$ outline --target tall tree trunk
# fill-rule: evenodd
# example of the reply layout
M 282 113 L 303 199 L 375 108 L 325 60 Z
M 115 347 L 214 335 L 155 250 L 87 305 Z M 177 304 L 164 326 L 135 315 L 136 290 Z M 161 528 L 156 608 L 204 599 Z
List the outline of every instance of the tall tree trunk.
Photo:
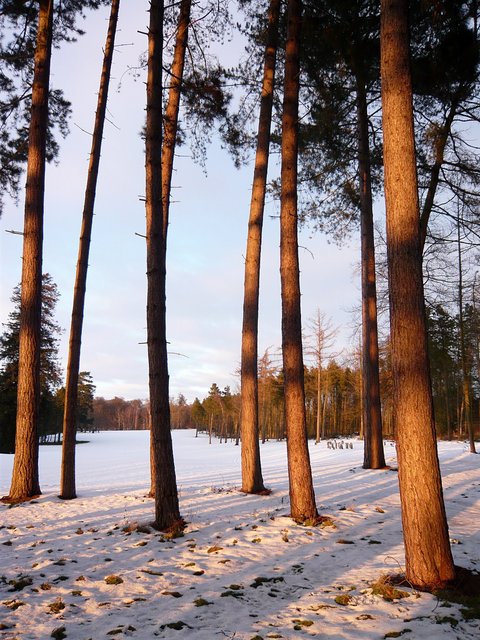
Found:
M 280 261 L 282 308 L 282 341 L 286 429 L 291 517 L 299 521 L 314 519 L 317 515 L 306 431 L 304 376 L 301 318 L 298 245 L 297 194 L 298 118 L 299 76 L 299 52 L 302 5 L 301 0 L 288 0 L 288 11 L 283 112 L 282 119 L 280 245 Z
M 63 436 L 60 493 L 62 499 L 72 499 L 76 497 L 75 462 L 76 419 L 82 332 L 89 253 L 96 191 L 109 86 L 120 0 L 112 0 L 110 17 L 106 41 L 97 105 L 85 194 L 73 302 L 67 369 L 63 426 Z
M 373 207 L 371 181 L 370 147 L 369 143 L 367 101 L 365 82 L 360 72 L 356 70 L 358 157 L 358 168 L 360 184 L 361 228 L 362 300 L 362 377 L 364 456 L 363 468 L 368 469 L 379 469 L 385 467 L 385 461 L 383 444 L 380 393 L 378 335 L 377 320 L 377 307 L 374 234 Z
M 242 491 L 249 493 L 257 493 L 265 490 L 261 468 L 259 441 L 258 374 L 258 317 L 261 249 L 264 208 L 268 165 L 273 98 L 280 4 L 280 0 L 270 0 L 268 20 L 268 29 L 258 130 L 254 174 L 249 219 L 245 266 L 241 369 L 241 440 L 242 462 Z
M 166 331 L 166 238 L 164 234 L 162 198 L 162 93 L 163 0 L 151 0 L 148 39 L 147 110 L 146 125 L 146 229 L 147 261 L 147 333 L 151 422 L 151 433 L 155 475 L 155 524 L 161 531 L 179 523 L 180 518 L 172 442 L 170 428 L 169 383 Z
M 465 432 L 468 433 L 470 453 L 476 453 L 472 415 L 471 390 L 471 369 L 467 361 L 467 356 L 465 334 L 465 328 L 463 310 L 463 272 L 460 227 L 460 213 L 458 213 L 457 222 L 457 241 L 458 263 L 458 272 L 459 276 L 458 285 L 458 296 L 459 306 L 458 311 L 459 319 L 460 341 L 460 348 L 462 375 L 462 384 Z
M 422 272 L 422 262 L 419 231 L 419 210 L 415 156 L 411 79 L 409 61 L 408 0 L 381 0 L 381 53 L 386 212 L 387 216 L 387 249 L 389 272 L 393 394 L 401 502 L 407 578 L 413 586 L 429 589 L 444 585 L 454 578 L 454 566 L 450 547 L 437 450 L 428 355 Z
M 15 454 L 9 499 L 17 501 L 30 498 L 40 493 L 38 470 L 38 421 L 40 398 L 40 352 L 42 289 L 42 259 L 46 147 L 48 121 L 48 103 L 53 24 L 53 0 L 39 0 L 37 41 L 34 59 L 34 69 L 26 183 L 20 318 L 18 381 Z
M 320 441 L 322 436 L 321 430 L 322 398 L 321 390 L 322 384 L 322 375 L 321 358 L 319 358 L 317 364 L 316 389 L 316 418 L 315 416 L 316 424 L 316 437 L 315 442 L 317 445 Z
M 174 55 L 170 72 L 170 83 L 167 102 L 164 117 L 164 133 L 162 145 L 161 173 L 162 187 L 162 223 L 164 250 L 166 255 L 172 177 L 178 127 L 178 121 L 186 51 L 187 47 L 191 8 L 191 0 L 181 0 L 174 51 Z M 153 497 L 155 493 L 155 468 L 151 467 L 151 487 L 149 495 Z M 155 439 L 151 436 L 151 448 Z M 150 458 L 153 459 L 153 452 Z
M 165 250 L 169 218 L 169 212 L 173 166 L 177 135 L 179 110 L 184 69 L 185 55 L 187 46 L 191 7 L 191 0 L 181 0 L 174 51 L 174 55 L 170 72 L 170 83 L 167 103 L 164 118 L 164 136 L 162 150 L 162 191 L 163 213 L 163 231 L 165 239 Z

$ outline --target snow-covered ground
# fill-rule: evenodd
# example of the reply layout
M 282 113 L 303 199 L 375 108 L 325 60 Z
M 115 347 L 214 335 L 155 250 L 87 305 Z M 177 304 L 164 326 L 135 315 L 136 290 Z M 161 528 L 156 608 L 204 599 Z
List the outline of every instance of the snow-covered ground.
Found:
M 145 496 L 149 485 L 148 432 L 106 432 L 85 436 L 90 442 L 77 446 L 77 500 L 65 502 L 58 499 L 60 447 L 41 447 L 40 468 L 43 495 L 35 501 L 11 507 L 0 505 L 0 638 L 43 640 L 51 637 L 78 640 L 131 637 L 143 640 L 166 638 L 201 640 L 230 639 L 304 638 L 372 640 L 401 635 L 411 639 L 480 638 L 479 619 L 464 620 L 458 605 L 451 606 L 434 596 L 401 587 L 407 597 L 388 601 L 372 593 L 371 584 L 384 574 L 401 572 L 404 563 L 397 475 L 394 470 L 364 471 L 362 443 L 353 440 L 353 448 L 330 449 L 325 442 L 310 448 L 319 513 L 331 517 L 334 526 L 306 528 L 289 520 L 285 442 L 267 442 L 261 449 L 265 483 L 273 490 L 270 496 L 251 496 L 240 493 L 240 448 L 233 443 L 221 444 L 187 430 L 173 433 L 181 512 L 188 524 L 184 537 L 171 540 L 142 526 L 153 519 L 153 501 Z M 469 455 L 463 443 L 440 442 L 439 449 L 455 564 L 480 571 L 480 456 Z M 8 493 L 13 456 L 0 455 L 0 496 Z M 395 447 L 386 442 L 387 463 L 395 467 Z

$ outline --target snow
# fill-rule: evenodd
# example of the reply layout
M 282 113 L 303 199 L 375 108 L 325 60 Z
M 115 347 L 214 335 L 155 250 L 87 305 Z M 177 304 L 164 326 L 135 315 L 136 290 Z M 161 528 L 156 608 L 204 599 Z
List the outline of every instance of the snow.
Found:
M 273 492 L 268 497 L 241 494 L 240 449 L 234 442 L 220 443 L 188 431 L 173 431 L 173 437 L 181 511 L 188 524 L 184 536 L 171 540 L 145 526 L 153 519 L 153 501 L 145 495 L 149 486 L 149 433 L 133 432 L 101 432 L 81 436 L 89 442 L 77 446 L 77 499 L 69 502 L 57 499 L 61 450 L 54 446 L 40 447 L 40 475 L 43 494 L 35 501 L 14 506 L 0 505 L 0 638 L 41 640 L 53 637 L 80 640 L 129 637 L 144 640 L 163 638 L 200 640 L 229 639 L 305 638 L 377 640 L 395 633 L 416 640 L 447 638 L 480 638 L 479 619 L 463 620 L 459 605 L 448 605 L 431 595 L 400 586 L 409 597 L 388 602 L 372 592 L 371 585 L 383 574 L 400 572 L 404 565 L 397 473 L 393 470 L 370 471 L 362 469 L 362 442 L 352 439 L 353 448 L 330 449 L 325 442 L 310 447 L 318 509 L 321 515 L 330 516 L 335 526 L 309 528 L 295 524 L 288 516 L 288 490 L 285 442 L 268 442 L 261 447 L 264 480 Z M 480 570 L 480 457 L 468 453 L 464 442 L 439 442 L 439 449 L 452 545 L 456 565 Z M 8 493 L 13 456 L 1 455 L 0 460 L 0 496 Z M 387 463 L 395 467 L 395 447 L 386 442 Z M 337 603 L 340 595 L 348 596 L 344 605 Z

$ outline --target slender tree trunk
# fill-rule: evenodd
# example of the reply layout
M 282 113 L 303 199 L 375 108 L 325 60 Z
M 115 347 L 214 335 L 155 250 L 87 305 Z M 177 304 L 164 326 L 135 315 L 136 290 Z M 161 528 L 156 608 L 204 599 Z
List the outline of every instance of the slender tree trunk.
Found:
M 48 122 L 48 104 L 53 22 L 53 0 L 39 0 L 37 41 L 34 59 L 34 76 L 33 81 L 26 184 L 20 318 L 18 381 L 15 453 L 9 500 L 18 501 L 40 494 L 38 470 L 38 422 L 40 398 L 40 356 L 42 289 L 42 262 L 46 145 Z
M 459 307 L 458 311 L 459 317 L 460 343 L 460 347 L 462 374 L 462 383 L 465 431 L 468 433 L 470 453 L 476 453 L 472 415 L 471 390 L 471 374 L 470 367 L 467 361 L 464 318 L 463 313 L 463 272 L 460 231 L 460 213 L 457 219 L 457 242 L 459 279 L 458 284 L 458 293 Z
M 288 0 L 288 13 L 283 111 L 282 120 L 281 207 L 280 219 L 280 260 L 282 307 L 282 341 L 286 427 L 291 517 L 299 521 L 314 519 L 317 515 L 306 431 L 304 376 L 300 297 L 300 281 L 298 248 L 297 193 L 298 118 L 299 78 L 299 52 L 302 4 L 300 0 Z
M 164 135 L 162 151 L 162 192 L 163 214 L 163 232 L 166 240 L 169 220 L 169 212 L 173 166 L 177 135 L 179 110 L 184 69 L 185 55 L 187 46 L 191 7 L 191 0 L 181 0 L 180 11 L 177 28 L 173 60 L 170 72 L 170 83 L 167 103 L 164 118 Z
M 191 0 L 181 0 L 174 51 L 174 55 L 170 72 L 170 83 L 167 102 L 164 117 L 164 132 L 162 144 L 161 174 L 162 186 L 162 198 L 163 218 L 162 223 L 164 250 L 166 255 L 172 177 L 178 127 L 178 121 L 184 69 L 185 56 L 188 40 L 188 33 L 190 21 Z M 150 495 L 154 496 L 154 470 L 153 468 L 152 483 Z M 151 438 L 151 446 L 153 446 L 153 438 Z
M 163 30 L 163 0 L 151 0 L 148 39 L 147 110 L 146 129 L 146 233 L 147 255 L 147 331 L 151 428 L 155 478 L 155 526 L 161 530 L 174 526 L 180 521 L 179 505 L 170 428 L 169 383 L 166 331 L 166 238 L 164 234 L 162 196 L 162 64 Z
M 435 588 L 453 579 L 455 574 L 448 533 L 437 450 L 427 346 L 427 338 L 423 291 L 422 262 L 419 232 L 419 210 L 415 156 L 411 80 L 409 62 L 408 0 L 381 0 L 381 57 L 386 211 L 387 215 L 387 247 L 389 271 L 393 393 L 401 504 L 406 560 L 406 577 L 412 585 L 424 589 Z
M 321 401 L 322 398 L 321 389 L 322 378 L 321 373 L 321 358 L 319 358 L 317 364 L 317 381 L 316 397 L 317 401 L 316 412 L 316 438 L 315 442 L 317 445 L 320 441 L 322 436 L 321 431 L 321 416 L 322 412 Z
M 377 317 L 377 307 L 373 208 L 371 184 L 371 171 L 366 88 L 365 83 L 358 70 L 356 76 L 357 98 L 358 158 L 358 167 L 360 183 L 362 290 L 362 389 L 364 420 L 364 459 L 363 468 L 368 469 L 379 469 L 385 467 L 380 396 L 379 359 Z
M 249 493 L 257 493 L 265 490 L 261 468 L 259 440 L 258 379 L 258 317 L 261 249 L 263 220 L 269 153 L 271 123 L 280 4 L 280 0 L 270 0 L 268 22 L 268 29 L 258 130 L 254 174 L 250 210 L 245 264 L 241 370 L 241 422 L 242 464 L 242 491 Z
M 76 497 L 75 462 L 76 419 L 82 331 L 90 244 L 96 191 L 109 86 L 120 0 L 112 0 L 110 16 L 100 83 L 85 194 L 73 302 L 67 370 L 63 424 L 63 434 L 60 497 L 64 499 L 72 499 Z

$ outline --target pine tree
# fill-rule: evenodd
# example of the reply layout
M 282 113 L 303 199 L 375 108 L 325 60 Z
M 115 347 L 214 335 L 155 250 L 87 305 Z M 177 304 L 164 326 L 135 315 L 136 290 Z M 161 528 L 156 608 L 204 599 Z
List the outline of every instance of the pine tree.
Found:
M 427 346 L 426 322 L 424 304 L 418 199 L 409 50 L 408 0 L 381 0 L 381 52 L 386 211 L 387 217 L 387 244 L 389 275 L 394 420 L 396 429 L 400 492 L 406 560 L 406 577 L 411 585 L 425 589 L 431 589 L 443 586 L 454 578 L 454 566 L 450 547 L 437 450 Z
M 163 123 L 162 108 L 162 61 L 164 4 L 162 0 L 152 0 L 150 6 L 150 17 L 148 35 L 147 111 L 146 132 L 146 232 L 147 254 L 147 331 L 150 403 L 152 476 L 154 480 L 155 516 L 155 526 L 162 530 L 179 525 L 180 517 L 170 425 L 168 362 L 166 331 L 166 237 L 164 231 L 162 196 L 162 127 Z
M 263 219 L 267 181 L 275 73 L 280 7 L 280 0 L 270 0 L 268 15 L 268 27 L 258 128 L 257 143 L 248 230 L 245 265 L 241 371 L 241 434 L 242 456 L 242 490 L 249 493 L 259 493 L 265 489 L 262 476 L 259 445 L 258 357 L 258 322 L 261 250 Z
M 74 292 L 68 356 L 64 413 L 60 497 L 64 499 L 76 498 L 75 465 L 75 443 L 77 408 L 82 331 L 89 253 L 94 211 L 95 199 L 108 94 L 119 8 L 119 0 L 112 0 L 110 17 L 100 84 L 85 195 L 79 246 Z
M 282 348 L 284 376 L 285 409 L 291 517 L 299 521 L 314 520 L 317 516 L 306 430 L 304 375 L 302 344 L 298 243 L 297 190 L 298 131 L 299 61 L 300 34 L 302 15 L 302 4 L 300 0 L 289 0 L 284 85 L 284 97 L 282 123 L 281 211 L 280 242 L 280 257 L 282 312 Z
M 44 274 L 42 290 L 42 325 L 40 343 L 40 394 L 39 435 L 60 431 L 55 408 L 55 396 L 61 381 L 62 374 L 58 358 L 58 345 L 61 329 L 54 317 L 55 307 L 59 297 L 57 287 L 49 274 Z M 20 319 L 20 284 L 14 290 L 11 299 L 14 307 L 5 324 L 5 329 L 0 339 L 0 360 L 1 364 L 0 375 L 0 451 L 4 453 L 15 453 L 16 415 L 18 375 Z

